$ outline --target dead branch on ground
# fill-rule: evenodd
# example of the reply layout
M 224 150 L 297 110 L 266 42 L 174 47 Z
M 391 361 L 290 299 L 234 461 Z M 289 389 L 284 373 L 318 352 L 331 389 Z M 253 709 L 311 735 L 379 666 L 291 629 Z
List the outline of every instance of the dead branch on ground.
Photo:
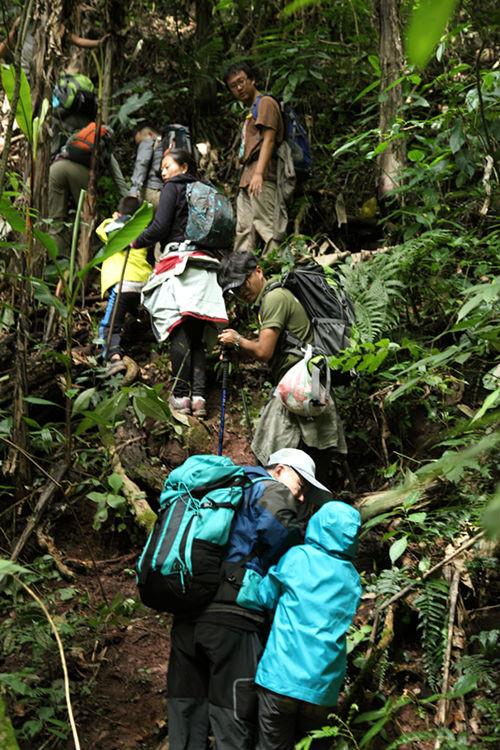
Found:
M 68 468 L 67 462 L 60 462 L 56 466 L 52 476 L 44 486 L 42 490 L 38 501 L 21 535 L 13 548 L 10 558 L 12 561 L 16 561 L 24 548 L 29 538 L 39 522 L 47 506 L 51 500 Z

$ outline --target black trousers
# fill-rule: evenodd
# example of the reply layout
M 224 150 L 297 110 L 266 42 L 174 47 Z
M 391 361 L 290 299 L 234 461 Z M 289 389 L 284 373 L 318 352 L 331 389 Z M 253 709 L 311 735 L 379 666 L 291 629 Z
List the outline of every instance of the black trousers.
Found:
M 171 635 L 171 651 L 167 676 L 169 744 L 171 750 L 206 750 L 210 727 L 215 740 L 216 750 L 254 750 L 257 730 L 257 697 L 254 680 L 257 666 L 263 650 L 263 641 L 258 633 L 227 626 L 174 620 Z
M 203 334 L 206 323 L 201 320 L 188 317 L 174 329 L 170 335 L 170 355 L 172 366 L 172 375 L 174 379 L 173 395 L 177 397 L 196 396 L 205 397 L 206 387 L 206 355 L 203 342 Z
M 317 705 L 279 694 L 258 686 L 258 700 L 259 724 L 256 750 L 293 750 L 296 743 L 312 730 L 328 725 L 328 715 L 333 712 L 333 708 Z M 323 739 L 314 741 L 312 745 L 313 750 L 327 750 L 331 745 L 332 738 L 328 737 Z
M 111 289 L 106 308 L 105 314 L 99 326 L 99 337 L 104 340 L 102 351 L 102 355 L 104 359 L 108 359 L 114 354 L 122 354 L 121 343 L 121 339 L 125 320 L 127 313 L 137 315 L 140 303 L 140 293 L 136 292 L 122 292 L 118 301 L 117 291 L 116 286 Z M 109 349 L 107 343 L 113 312 L 116 307 L 114 323 L 111 335 Z

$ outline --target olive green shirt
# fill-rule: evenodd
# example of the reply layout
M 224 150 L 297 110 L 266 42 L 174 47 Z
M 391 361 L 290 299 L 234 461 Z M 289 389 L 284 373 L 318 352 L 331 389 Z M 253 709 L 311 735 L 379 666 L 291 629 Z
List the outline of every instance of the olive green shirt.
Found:
M 289 368 L 303 357 L 297 353 L 297 355 L 286 353 L 284 332 L 288 331 L 306 344 L 312 343 L 313 337 L 310 322 L 302 305 L 289 290 L 279 287 L 266 292 L 266 288 L 277 281 L 272 279 L 267 281 L 255 303 L 260 307 L 258 316 L 260 329 L 278 329 L 282 334 L 278 340 L 273 356 L 269 363 L 271 371 L 273 385 L 277 384 L 281 378 Z

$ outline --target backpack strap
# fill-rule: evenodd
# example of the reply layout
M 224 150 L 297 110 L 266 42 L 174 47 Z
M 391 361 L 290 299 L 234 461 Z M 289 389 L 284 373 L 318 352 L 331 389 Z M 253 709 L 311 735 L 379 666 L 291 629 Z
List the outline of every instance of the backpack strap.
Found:
M 307 344 L 287 330 L 284 330 L 281 335 L 285 344 L 285 353 L 300 357 L 304 355 Z M 265 297 L 268 293 L 278 288 L 284 288 L 283 281 L 275 281 L 266 286 L 262 295 L 259 309 L 259 313 Z
M 161 525 L 158 521 L 170 511 L 170 505 L 166 505 L 159 510 L 158 518 L 150 537 L 145 555 L 141 563 L 141 569 L 138 578 L 139 584 L 144 584 L 148 576 L 156 548 L 156 542 L 161 529 Z M 171 519 L 171 525 L 169 529 L 168 544 L 162 552 L 162 562 L 168 555 L 177 535 L 186 507 L 186 500 L 190 499 L 186 493 L 176 498 L 176 504 Z
M 150 157 L 147 168 L 145 179 L 143 185 L 146 183 L 153 164 L 156 149 L 162 142 L 162 137 L 158 134 L 153 140 Z M 155 175 L 161 178 L 161 161 L 160 164 L 159 174 Z
M 264 298 L 269 292 L 277 288 L 281 288 L 284 286 L 283 285 L 282 281 L 275 281 L 266 286 L 263 292 L 260 305 L 261 307 Z M 260 307 L 259 310 L 260 312 Z
M 284 125 L 282 107 L 280 101 L 271 94 L 265 93 L 263 94 L 259 94 L 253 103 L 250 110 L 253 119 L 256 121 L 258 114 L 258 110 L 260 102 L 263 97 L 268 97 L 274 100 L 278 105 L 281 117 Z M 244 167 L 256 160 L 258 158 L 260 151 L 261 141 L 259 141 L 242 165 Z M 278 148 L 275 143 L 275 147 L 271 158 L 277 158 L 277 150 Z
M 321 364 L 314 362 L 311 363 L 311 399 L 318 403 L 322 403 L 321 394 L 321 385 L 322 387 L 321 379 L 322 371 L 325 370 L 325 381 L 324 386 L 326 394 L 330 392 L 331 384 L 331 372 L 325 357 L 323 354 Z

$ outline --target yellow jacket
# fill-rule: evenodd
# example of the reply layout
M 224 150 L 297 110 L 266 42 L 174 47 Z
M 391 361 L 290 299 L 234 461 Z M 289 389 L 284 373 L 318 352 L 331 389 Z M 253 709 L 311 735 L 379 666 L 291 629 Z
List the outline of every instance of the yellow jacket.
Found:
M 129 252 L 128 260 L 125 269 L 124 280 L 129 281 L 146 282 L 153 270 L 147 259 L 147 248 L 132 248 Z M 126 249 L 114 254 L 103 262 L 101 270 L 101 294 L 103 297 L 108 290 L 120 281 L 126 256 Z M 95 231 L 98 236 L 106 245 L 109 240 L 109 235 L 114 231 L 120 228 L 124 224 L 112 218 L 108 218 L 103 221 Z

